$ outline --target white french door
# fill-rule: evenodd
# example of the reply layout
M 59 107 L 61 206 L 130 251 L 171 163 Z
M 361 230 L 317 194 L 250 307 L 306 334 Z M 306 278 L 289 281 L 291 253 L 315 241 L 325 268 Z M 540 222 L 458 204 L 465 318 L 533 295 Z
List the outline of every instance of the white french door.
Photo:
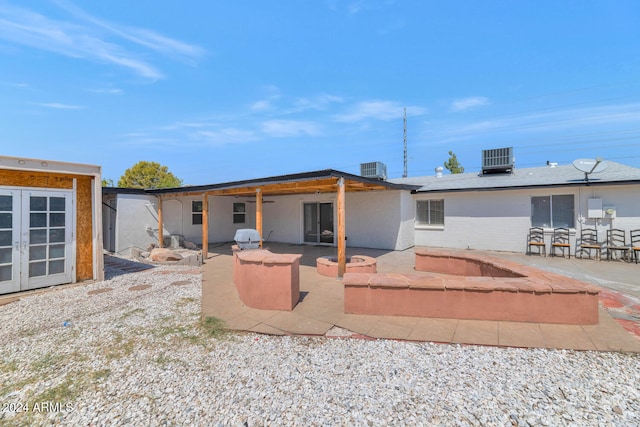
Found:
M 0 189 L 0 294 L 14 292 L 72 282 L 73 278 L 73 258 L 74 253 L 73 230 L 73 191 L 63 190 Z

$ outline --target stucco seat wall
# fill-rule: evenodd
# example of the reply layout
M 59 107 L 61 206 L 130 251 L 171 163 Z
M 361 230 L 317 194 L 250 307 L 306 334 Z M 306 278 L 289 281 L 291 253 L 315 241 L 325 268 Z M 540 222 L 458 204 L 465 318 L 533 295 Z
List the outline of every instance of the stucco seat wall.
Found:
M 491 267 L 475 267 L 480 262 L 485 262 L 485 258 L 473 258 L 468 269 L 460 259 L 461 254 L 439 252 L 416 250 L 416 270 L 434 262 L 440 272 L 407 274 L 380 274 L 346 273 L 343 280 L 345 296 L 345 313 L 402 316 L 427 317 L 565 324 L 598 324 L 598 287 L 563 276 L 495 258 L 486 259 Z M 461 270 L 473 273 L 491 271 L 510 276 L 473 276 L 459 275 Z M 458 275 L 440 273 L 442 271 L 456 271 Z M 433 258 L 428 255 L 438 253 Z
M 234 250 L 233 276 L 235 284 L 242 302 L 251 308 L 291 311 L 297 304 L 300 296 L 299 285 L 299 265 L 301 254 L 274 254 L 267 250 L 254 250 L 242 251 Z

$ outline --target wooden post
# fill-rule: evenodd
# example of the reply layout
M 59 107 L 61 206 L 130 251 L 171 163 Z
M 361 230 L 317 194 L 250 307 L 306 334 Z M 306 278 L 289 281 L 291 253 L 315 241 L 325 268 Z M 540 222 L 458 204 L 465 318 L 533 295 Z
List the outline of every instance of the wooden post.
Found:
M 338 276 L 342 278 L 346 270 L 346 243 L 345 222 L 346 218 L 345 213 L 345 187 L 344 178 L 338 178 L 337 187 L 337 221 L 338 225 L 337 236 L 338 268 Z
M 159 194 L 158 197 L 158 234 L 159 246 L 160 248 L 164 247 L 163 240 L 163 223 L 162 202 L 162 198 Z
M 208 235 L 209 231 L 208 216 L 208 209 L 209 211 L 208 202 L 208 194 L 204 191 L 202 202 L 202 254 L 203 260 L 206 260 L 208 255 Z
M 262 221 L 263 223 L 263 206 L 262 193 L 261 188 L 257 188 L 256 191 L 256 229 L 260 236 L 260 249 L 263 245 L 262 235 L 263 227 Z

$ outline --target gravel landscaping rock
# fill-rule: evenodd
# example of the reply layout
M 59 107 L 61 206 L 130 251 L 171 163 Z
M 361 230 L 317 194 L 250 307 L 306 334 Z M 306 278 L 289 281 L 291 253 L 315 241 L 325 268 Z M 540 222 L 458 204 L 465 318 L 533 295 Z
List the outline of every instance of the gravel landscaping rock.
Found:
M 485 347 L 325 337 L 278 337 L 224 332 L 216 319 L 200 322 L 201 275 L 191 267 L 157 267 L 136 273 L 117 269 L 117 263 L 109 263 L 105 282 L 53 290 L 0 307 L 0 425 L 151 425 L 249 426 L 260 425 L 444 425 L 521 426 L 544 425 L 640 425 L 640 356 L 631 354 Z

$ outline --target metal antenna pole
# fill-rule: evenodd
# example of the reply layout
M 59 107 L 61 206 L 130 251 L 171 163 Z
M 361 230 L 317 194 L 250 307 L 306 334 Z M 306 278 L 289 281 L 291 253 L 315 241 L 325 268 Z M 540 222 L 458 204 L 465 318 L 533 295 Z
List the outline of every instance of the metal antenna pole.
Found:
M 403 178 L 407 178 L 407 136 L 406 115 L 406 106 L 404 109 L 404 119 L 403 123 L 404 127 L 404 167 Z

